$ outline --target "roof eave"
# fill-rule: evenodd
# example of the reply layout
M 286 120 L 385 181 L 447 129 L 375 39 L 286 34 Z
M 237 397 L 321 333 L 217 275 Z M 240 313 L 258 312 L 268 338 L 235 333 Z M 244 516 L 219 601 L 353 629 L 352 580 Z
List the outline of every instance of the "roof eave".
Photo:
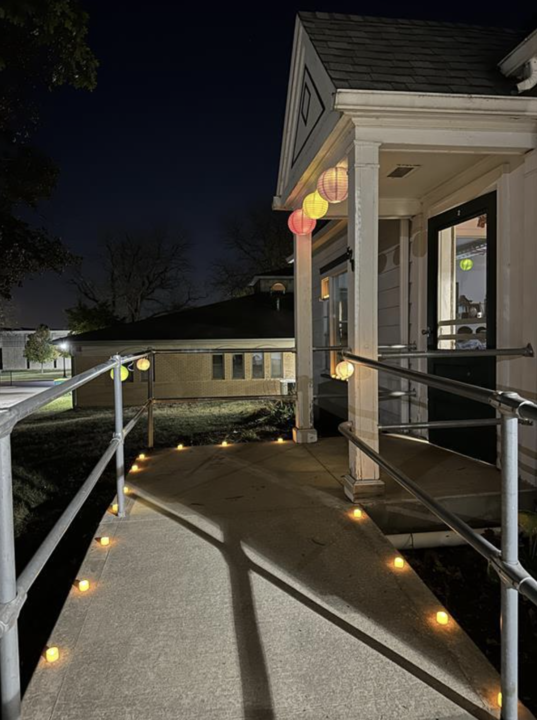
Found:
M 451 114 L 464 115 L 469 117 L 486 115 L 493 116 L 520 117 L 532 119 L 537 118 L 537 98 L 525 96 L 426 93 L 379 90 L 337 89 L 335 100 L 335 109 L 347 115 L 360 114 L 377 114 L 401 116 L 410 114 L 439 115 Z

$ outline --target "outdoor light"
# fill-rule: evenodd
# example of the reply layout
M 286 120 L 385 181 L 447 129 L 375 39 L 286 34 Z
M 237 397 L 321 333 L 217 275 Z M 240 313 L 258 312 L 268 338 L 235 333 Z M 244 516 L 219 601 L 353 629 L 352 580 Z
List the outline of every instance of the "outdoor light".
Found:
M 146 458 L 146 457 L 145 453 L 140 453 L 137 458 L 137 460 L 145 460 Z
M 405 566 L 405 562 L 404 558 L 400 556 L 396 556 L 393 561 L 393 564 L 395 568 L 400 569 L 404 567 Z
M 225 440 L 223 441 L 222 441 L 221 445 L 222 447 L 226 447 L 228 446 L 228 442 Z
M 497 703 L 499 708 L 502 708 L 502 692 L 499 692 L 497 696 Z
M 474 261 L 469 258 L 463 258 L 465 259 L 461 259 L 459 263 L 460 269 L 464 271 L 468 271 L 472 269 L 474 264 L 473 262 Z
M 119 506 L 118 503 L 114 503 L 113 505 L 112 503 L 111 509 L 112 513 L 117 515 L 119 510 Z
M 344 201 L 348 196 L 348 177 L 347 170 L 343 167 L 334 167 L 323 172 L 319 178 L 317 185 L 317 189 L 321 197 L 330 203 L 336 204 Z
M 364 514 L 361 508 L 355 508 L 352 513 L 353 517 L 357 519 L 361 519 L 362 518 Z
M 151 364 L 149 359 L 147 358 L 142 358 L 137 361 L 136 366 L 140 371 L 147 371 L 150 367 Z
M 126 367 L 122 365 L 121 368 L 120 373 L 121 381 L 124 382 L 129 376 L 129 371 Z M 113 368 L 110 372 L 110 376 L 113 380 L 114 378 L 114 370 Z
M 130 493 L 130 489 L 129 487 L 125 485 L 123 489 L 124 494 L 127 495 Z
M 56 662 L 59 658 L 59 651 L 58 647 L 54 646 L 51 646 L 46 648 L 45 655 L 47 662 L 52 663 Z
M 110 538 L 107 536 L 103 536 L 97 539 L 98 543 L 102 546 L 109 546 L 110 542 Z
M 336 367 L 336 374 L 335 372 L 337 378 L 343 380 L 347 380 L 353 375 L 354 371 L 354 365 L 349 362 L 344 360 L 338 363 Z
M 289 217 L 288 222 L 288 226 L 292 233 L 299 236 L 311 234 L 316 226 L 316 220 L 308 217 L 304 213 L 302 209 L 296 209 Z
M 140 468 L 139 467 L 136 463 L 134 464 L 133 464 L 131 468 L 131 472 L 138 472 Z
M 181 443 L 177 445 L 177 449 L 179 450 L 183 450 L 184 449 L 184 445 Z
M 447 625 L 449 622 L 449 616 L 447 612 L 443 611 L 438 611 L 436 614 L 436 620 L 439 625 Z
M 277 440 L 277 443 L 281 444 L 284 443 L 284 439 L 281 437 L 280 436 Z
M 317 190 L 305 197 L 302 208 L 305 215 L 311 219 L 319 219 L 325 216 L 328 211 L 329 205 L 328 201 L 321 196 Z
M 88 580 L 86 579 L 81 579 L 76 581 L 76 586 L 80 592 L 85 592 L 89 590 L 90 584 Z

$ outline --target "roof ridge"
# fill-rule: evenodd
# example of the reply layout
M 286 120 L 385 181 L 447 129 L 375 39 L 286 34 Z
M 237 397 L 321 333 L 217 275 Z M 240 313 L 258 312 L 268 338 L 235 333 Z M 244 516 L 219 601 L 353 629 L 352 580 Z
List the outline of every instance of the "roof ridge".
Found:
M 429 27 L 433 26 L 446 27 L 457 27 L 470 29 L 491 30 L 516 34 L 531 32 L 521 27 L 508 27 L 496 25 L 484 25 L 473 23 L 469 23 L 418 18 L 403 18 L 395 16 L 362 15 L 358 15 L 350 13 L 341 13 L 314 11 L 298 11 L 298 16 L 304 18 L 337 22 L 375 21 L 380 22 L 392 21 L 395 23 L 418 25 Z

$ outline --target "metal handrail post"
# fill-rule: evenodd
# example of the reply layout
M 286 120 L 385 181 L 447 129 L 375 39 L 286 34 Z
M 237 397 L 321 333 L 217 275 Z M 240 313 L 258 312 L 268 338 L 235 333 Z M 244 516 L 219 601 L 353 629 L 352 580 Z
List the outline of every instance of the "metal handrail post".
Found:
M 125 478 L 124 444 L 123 423 L 123 406 L 122 383 L 121 373 L 122 363 L 122 357 L 116 354 L 113 358 L 116 363 L 114 370 L 114 406 L 115 428 L 114 437 L 118 440 L 118 444 L 115 455 L 116 459 L 116 483 L 118 510 L 118 517 L 125 517 L 125 497 L 124 492 Z
M 154 447 L 154 393 L 153 380 L 155 369 L 155 354 L 153 351 L 150 356 L 150 366 L 148 370 L 148 399 L 149 403 L 148 408 L 148 424 L 147 428 L 148 436 L 147 445 L 150 450 Z
M 501 546 L 502 560 L 509 565 L 518 566 L 518 418 L 514 413 L 503 410 L 501 417 L 501 463 L 502 485 L 501 492 L 502 506 L 501 510 L 502 520 Z M 502 581 L 501 588 L 501 663 L 502 720 L 516 720 L 518 715 L 518 591 L 513 585 Z
M 15 600 L 17 592 L 15 554 L 12 481 L 11 446 L 11 434 L 0 438 L 0 604 L 6 604 Z M 21 695 L 18 638 L 18 627 L 16 622 L 0 640 L 0 686 L 1 720 L 21 720 Z

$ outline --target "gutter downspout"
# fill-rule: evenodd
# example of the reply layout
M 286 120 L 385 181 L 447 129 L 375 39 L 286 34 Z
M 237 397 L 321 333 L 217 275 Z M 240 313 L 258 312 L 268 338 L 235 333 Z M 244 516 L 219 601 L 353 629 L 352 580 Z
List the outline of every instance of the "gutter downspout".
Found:
M 517 89 L 519 93 L 522 93 L 530 90 L 537 85 L 537 56 L 535 56 L 525 63 L 524 68 L 525 79 L 517 84 Z

